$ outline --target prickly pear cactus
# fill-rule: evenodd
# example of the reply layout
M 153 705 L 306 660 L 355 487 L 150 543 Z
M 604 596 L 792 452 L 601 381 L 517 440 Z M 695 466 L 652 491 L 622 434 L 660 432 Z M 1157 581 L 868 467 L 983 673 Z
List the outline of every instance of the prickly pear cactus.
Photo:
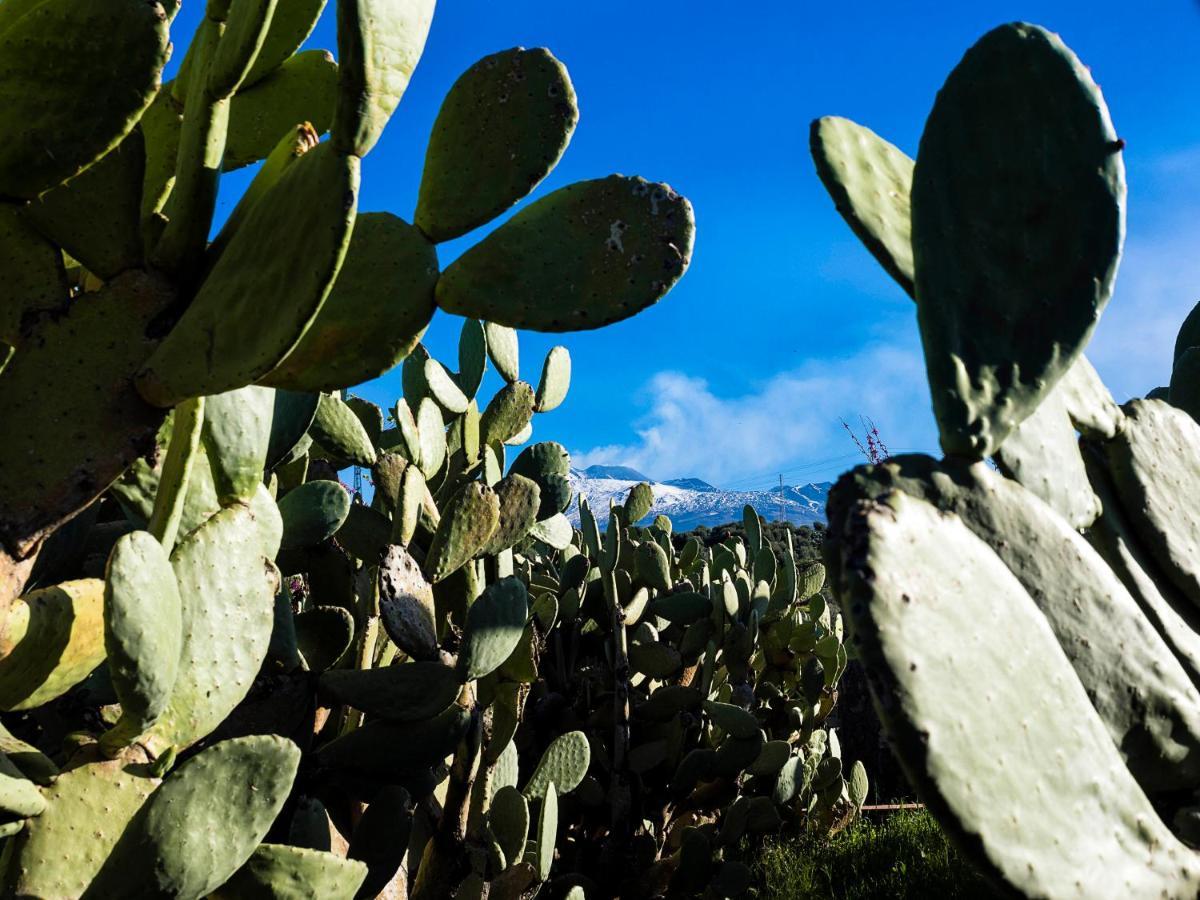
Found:
M 1081 352 L 1112 289 L 1123 233 L 1122 147 L 1092 76 L 1058 37 L 1036 26 L 1017 23 L 993 29 L 969 50 L 936 99 L 908 184 L 896 150 L 852 122 L 823 119 L 813 131 L 818 170 L 844 216 L 892 276 L 910 275 L 945 459 L 908 455 L 844 474 L 830 495 L 826 553 L 834 589 L 848 614 L 851 642 L 867 665 L 874 702 L 912 783 L 965 853 L 1004 890 L 1032 897 L 1127 896 L 1195 897 L 1200 889 L 1200 755 L 1200 587 L 1195 506 L 1200 500 L 1200 429 L 1194 416 L 1196 313 L 1185 322 L 1176 346 L 1171 387 L 1117 406 Z M 901 227 L 911 203 L 911 249 Z M 868 156 L 890 160 L 887 167 L 861 165 Z
M 564 153 L 580 113 L 567 69 L 546 49 L 506 51 L 483 58 L 452 86 L 430 138 L 413 220 L 359 208 L 362 168 L 412 78 L 430 30 L 434 0 L 337 0 L 337 52 L 299 50 L 325 9 L 325 0 L 221 0 L 206 5 L 194 35 L 181 34 L 169 0 L 0 0 L 0 113 L 7 137 L 0 158 L 0 530 L 0 879 L 5 895 L 51 897 L 464 897 L 473 889 L 514 898 L 566 873 L 559 836 L 580 831 L 572 800 L 593 764 L 583 729 L 525 724 L 524 705 L 555 617 L 531 587 L 531 546 L 552 555 L 571 545 L 566 453 L 505 456 L 531 436 L 535 416 L 562 404 L 570 383 L 570 353 L 556 346 L 529 383 L 520 379 L 516 328 L 579 331 L 626 317 L 661 299 L 689 265 L 695 229 L 689 202 L 667 186 L 619 175 L 569 186 L 537 200 L 441 273 L 435 245 L 490 223 L 535 189 Z M 438 307 L 467 315 L 456 367 L 432 359 L 420 342 Z M 402 363 L 405 394 L 390 413 L 343 392 Z M 223 223 L 213 221 L 221 172 L 259 165 Z M 371 469 L 374 497 L 352 496 L 337 478 L 350 465 Z M 493 399 L 478 396 L 489 357 L 506 382 Z M 161 83 L 172 44 L 182 60 L 173 81 Z

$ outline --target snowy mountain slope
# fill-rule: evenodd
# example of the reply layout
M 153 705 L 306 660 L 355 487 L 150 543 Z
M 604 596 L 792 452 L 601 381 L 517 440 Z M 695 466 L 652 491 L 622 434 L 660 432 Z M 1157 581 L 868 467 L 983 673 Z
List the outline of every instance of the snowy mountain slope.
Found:
M 612 476 L 630 471 L 622 467 L 593 467 L 586 470 L 571 469 L 569 478 L 574 494 L 586 497 L 602 528 L 606 523 L 610 497 L 614 503 L 623 502 L 630 489 L 640 480 L 650 481 L 656 500 L 647 521 L 660 513 L 670 517 L 676 531 L 686 531 L 702 524 L 710 526 L 741 520 L 743 507 L 749 503 L 768 521 L 785 520 L 798 525 L 825 521 L 825 502 L 831 483 L 786 486 L 781 490 L 739 491 L 723 490 L 695 478 L 674 479 L 664 483 L 643 479 Z M 575 525 L 579 522 L 577 501 L 573 499 L 567 515 Z

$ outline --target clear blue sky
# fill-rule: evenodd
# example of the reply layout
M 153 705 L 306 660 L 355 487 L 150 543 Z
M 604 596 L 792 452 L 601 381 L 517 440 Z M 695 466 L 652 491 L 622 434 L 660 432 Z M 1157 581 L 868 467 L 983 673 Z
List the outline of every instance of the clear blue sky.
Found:
M 821 114 L 848 115 L 914 154 L 925 116 L 944 77 L 970 44 L 993 25 L 1019 18 L 1059 31 L 1101 83 L 1126 150 L 1130 191 L 1129 242 L 1116 293 L 1089 353 L 1120 401 L 1165 381 L 1174 331 L 1200 292 L 1200 66 L 1200 6 L 1186 0 L 1065 2 L 879 3 L 814 4 L 784 0 L 733 5 L 679 0 L 506 0 L 441 0 L 422 62 L 399 109 L 365 166 L 360 210 L 389 210 L 410 219 L 428 133 L 443 95 L 460 72 L 484 54 L 517 45 L 548 47 L 568 66 L 580 99 L 581 122 L 563 160 L 534 196 L 579 179 L 620 172 L 669 182 L 692 200 L 699 224 L 693 266 L 678 287 L 656 307 L 612 328 L 563 336 L 523 335 L 523 377 L 535 382 L 545 350 L 559 341 L 570 347 L 575 371 L 570 397 L 561 409 L 535 419 L 536 437 L 562 441 L 582 462 L 627 462 L 660 479 L 694 474 L 724 486 L 767 486 L 782 471 L 788 483 L 830 479 L 855 459 L 838 417 L 872 416 L 893 450 L 936 447 L 912 303 L 885 277 L 837 216 L 812 170 L 807 148 L 808 122 Z M 433 353 L 453 365 L 460 320 L 439 313 L 426 338 Z M 399 370 L 355 392 L 387 405 L 400 393 Z M 334 48 L 332 2 L 309 46 Z M 443 266 L 482 234 L 439 248 Z M 186 0 L 178 35 L 188 33 L 201 3 Z M 224 215 L 244 182 L 236 176 L 221 201 Z

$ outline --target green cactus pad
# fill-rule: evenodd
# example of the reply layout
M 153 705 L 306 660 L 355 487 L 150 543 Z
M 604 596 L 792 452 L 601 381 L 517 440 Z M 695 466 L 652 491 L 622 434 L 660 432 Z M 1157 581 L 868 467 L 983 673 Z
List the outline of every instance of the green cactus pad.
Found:
M 147 531 L 134 531 L 118 540 L 108 560 L 104 601 L 104 640 L 110 676 L 120 702 L 124 729 L 134 738 L 153 724 L 168 704 L 178 673 L 183 639 L 182 626 L 182 603 L 173 569 L 161 544 Z
M 377 455 L 371 438 L 361 421 L 351 408 L 335 394 L 322 394 L 313 422 L 309 429 L 310 435 L 319 446 L 333 455 L 339 466 L 352 464 L 367 467 L 374 465 Z
M 249 386 L 205 398 L 202 438 L 219 500 L 223 505 L 252 497 L 261 483 L 268 456 L 275 406 L 275 392 L 268 388 Z
M 82 897 L 131 819 L 159 784 L 159 779 L 150 776 L 148 764 L 129 760 L 103 760 L 93 744 L 76 755 L 57 779 L 45 792 L 47 811 L 29 823 L 20 835 L 12 839 L 12 863 L 7 870 L 6 893 L 20 897 Z
M 335 481 L 317 480 L 302 484 L 285 495 L 278 503 L 279 511 L 283 521 L 282 548 L 295 549 L 313 546 L 326 540 L 335 534 L 347 518 L 351 504 L 350 495 L 344 487 Z
M 47 801 L 34 783 L 21 775 L 11 763 L 4 759 L 3 768 L 9 771 L 0 771 L 0 816 L 7 820 L 22 819 L 38 816 L 46 809 Z
M 524 538 L 536 522 L 541 502 L 539 484 L 524 476 L 511 473 L 495 485 L 495 491 L 499 505 L 499 517 L 497 527 L 481 551 L 481 555 L 494 555 L 512 547 Z
M 1099 90 L 1082 64 L 1055 34 L 1018 22 L 992 30 L 970 49 L 942 87 L 921 139 L 912 190 L 912 218 L 918 312 L 934 406 L 944 451 L 978 458 L 991 454 L 1017 424 L 1033 412 L 1083 349 L 1111 293 L 1124 235 L 1125 182 L 1121 148 Z
M 663 592 L 670 590 L 672 583 L 670 571 L 670 561 L 665 551 L 654 541 L 645 541 L 638 546 L 636 553 L 637 569 L 638 576 L 650 587 Z
M 488 817 L 488 824 L 506 859 L 511 860 L 519 859 L 524 853 L 530 825 L 530 816 L 529 803 L 521 792 L 511 785 L 507 785 L 500 788 L 492 797 Z
M 300 749 L 290 741 L 276 735 L 258 735 L 220 741 L 184 763 L 167 778 L 130 823 L 88 892 L 88 898 L 155 896 L 201 898 L 226 882 L 249 858 L 275 820 L 289 793 L 300 762 Z
M 498 392 L 488 404 L 481 416 L 480 425 L 481 441 L 485 444 L 507 441 L 528 425 L 534 412 L 535 396 L 531 386 L 521 381 L 515 381 L 507 385 Z
M 818 175 L 832 198 L 839 213 L 880 264 L 909 296 L 915 296 L 913 255 L 911 233 L 910 197 L 914 164 L 911 158 L 869 129 L 841 117 L 824 117 L 813 121 L 810 130 L 810 149 Z
M 261 383 L 307 391 L 328 391 L 352 386 L 385 374 L 410 353 L 427 328 L 434 311 L 434 289 L 439 272 L 435 248 L 414 228 L 390 213 L 368 213 L 357 216 L 347 255 L 330 294 L 300 342 L 276 368 L 262 379 Z
M 339 606 L 311 606 L 295 616 L 294 624 L 297 646 L 306 667 L 309 671 L 319 673 L 335 667 L 346 658 L 354 642 L 355 634 L 354 620 L 347 610 Z
M 32 225 L 100 278 L 107 280 L 128 269 L 141 264 L 143 248 L 140 220 L 145 152 L 141 129 L 132 132 L 116 147 L 78 177 L 47 192 L 25 209 L 25 216 Z
M 431 582 L 436 583 L 459 569 L 484 548 L 499 523 L 499 501 L 495 492 L 490 488 L 477 482 L 469 482 L 457 491 L 442 512 L 441 520 L 430 544 L 424 567 Z
M 565 67 L 547 50 L 515 48 L 484 57 L 460 75 L 442 103 L 429 142 L 414 222 L 430 239 L 439 242 L 458 237 L 491 220 L 525 196 L 554 168 L 569 142 L 579 115 L 573 87 Z
M 276 0 L 240 0 L 229 4 L 220 39 L 213 52 L 207 69 L 207 94 L 213 97 L 227 98 L 242 86 L 262 46 L 277 6 Z
M 162 209 L 174 185 L 182 125 L 183 107 L 172 95 L 172 84 L 168 84 L 159 91 L 154 101 L 143 115 L 139 123 L 143 138 L 145 157 L 140 209 L 144 220 Z
M 1123 424 L 1124 415 L 1086 356 L 1081 354 L 1063 377 L 1055 389 L 1064 396 L 1065 405 L 1075 427 L 1085 437 L 1101 439 L 1112 438 Z
M 1200 872 L 1192 856 L 1163 825 L 1127 769 L 1042 615 L 1012 573 L 956 518 L 903 494 L 889 494 L 882 502 L 858 505 L 845 522 L 842 563 L 858 651 L 879 678 L 871 684 L 904 768 L 928 805 L 983 870 L 1026 896 L 1149 895 L 1191 896 L 1200 884 Z M 1023 746 L 1001 758 L 983 748 L 1012 744 L 1015 735 Z
M 368 871 L 364 863 L 344 858 L 333 853 L 284 845 L 264 843 L 258 846 L 242 867 L 223 886 L 208 896 L 214 900 L 304 900 L 317 897 L 327 900 L 353 900 Z
M 119 500 L 129 520 L 140 527 L 147 526 L 152 515 L 154 502 L 162 475 L 163 459 L 173 427 L 173 414 L 169 414 L 158 434 L 157 463 L 151 467 L 144 458 L 136 460 L 133 466 L 110 488 L 110 492 Z M 198 527 L 220 508 L 207 455 L 201 445 L 197 447 L 188 483 L 179 528 L 179 534 L 186 534 Z
M 483 326 L 486 338 L 486 351 L 497 371 L 506 382 L 510 384 L 519 380 L 519 337 L 515 329 L 493 322 L 485 322 Z
M 329 670 L 320 677 L 319 688 L 323 695 L 335 702 L 349 705 L 371 716 L 402 722 L 428 719 L 445 710 L 457 697 L 461 687 L 454 669 L 439 662 L 419 661 L 367 670 Z
M 0 643 L 0 710 L 21 710 L 34 708 L 58 697 L 87 677 L 104 659 L 104 582 L 98 579 L 80 579 L 33 591 L 15 601 L 7 613 L 3 637 Z
M 1137 603 L 1091 546 L 1029 491 L 979 465 L 938 464 L 927 457 L 902 456 L 874 469 L 870 477 L 858 469 L 857 486 L 862 496 L 875 497 L 892 486 L 953 513 L 999 556 L 1041 610 L 1134 776 L 1148 793 L 1176 789 L 1196 778 L 1200 743 L 1200 695 L 1171 651 L 1144 616 Z M 831 512 L 845 508 L 844 488 L 839 488 L 839 498 L 830 505 Z M 1129 695 L 1129 684 L 1140 685 L 1137 697 Z
M 268 29 L 254 62 L 242 83 L 242 89 L 245 90 L 276 70 L 296 53 L 313 30 L 326 4 L 326 0 L 293 0 L 277 4 Z
M 548 880 L 554 860 L 554 852 L 558 828 L 558 794 L 554 783 L 550 782 L 545 786 L 539 810 L 537 826 L 536 841 L 533 850 L 533 856 L 538 879 L 543 882 Z
M 525 585 L 517 578 L 510 576 L 493 583 L 474 601 L 468 610 L 457 665 L 458 677 L 464 682 L 484 677 L 495 670 L 508 659 L 521 640 L 529 613 L 529 599 Z
M 709 700 L 704 702 L 704 710 L 715 724 L 733 738 L 741 740 L 752 739 L 758 736 L 760 727 L 758 722 L 752 713 L 738 706 Z
M 304 393 L 280 389 L 274 392 L 274 403 L 271 421 L 271 431 L 267 454 L 267 465 L 272 468 L 283 461 L 302 440 L 313 422 L 319 405 L 320 395 L 313 393 Z
M 418 722 L 391 722 L 379 720 L 371 721 L 325 745 L 317 751 L 316 758 L 322 765 L 366 775 L 385 783 L 396 783 L 395 779 L 413 775 L 440 763 L 453 752 L 470 724 L 471 713 L 456 704 L 434 718 Z
M 1200 347 L 1192 347 L 1180 354 L 1174 363 L 1169 391 L 1169 399 L 1172 404 L 1188 413 L 1195 420 L 1200 421 Z
M 155 347 L 153 320 L 176 299 L 169 286 L 155 275 L 135 271 L 119 276 L 85 302 L 71 304 L 66 315 L 38 323 L 35 341 L 0 371 L 0 420 L 5 423 L 5 439 L 0 446 L 0 540 L 21 558 L 42 538 L 100 495 L 135 459 L 151 450 L 164 413 L 147 405 L 132 387 L 131 377 L 140 363 Z M 63 359 L 75 360 L 70 366 L 61 365 Z
M 59 768 L 49 757 L 32 745 L 16 737 L 0 724 L 0 752 L 27 778 L 40 785 L 49 786 L 59 774 Z
M 645 518 L 651 511 L 653 504 L 653 493 L 649 484 L 645 482 L 640 482 L 631 489 L 624 505 L 625 511 L 625 517 L 628 524 L 633 525 Z
M 259 524 L 250 507 L 239 504 L 220 511 L 177 544 L 171 559 L 183 604 L 183 644 L 178 675 L 169 706 L 152 729 L 145 744 L 157 753 L 171 746 L 184 747 L 209 734 L 247 694 L 266 654 L 274 621 L 274 605 L 278 574 L 265 560 Z
M 300 123 L 309 123 L 319 135 L 328 131 L 332 124 L 337 89 L 338 67 L 327 50 L 310 50 L 295 55 L 269 75 L 248 89 L 235 93 L 230 104 L 228 133 L 222 168 L 230 172 L 268 157 L 283 135 Z
M 1186 351 L 1195 346 L 1200 346 L 1200 303 L 1197 303 L 1184 319 L 1176 338 L 1173 355 L 1173 361 L 1177 361 Z
M 1200 472 L 1194 463 L 1194 455 L 1200 444 L 1200 424 L 1185 412 L 1159 400 L 1133 400 L 1124 406 L 1125 426 L 1113 440 L 1104 444 L 1110 472 L 1124 511 L 1163 571 L 1179 590 L 1195 604 L 1200 605 L 1200 520 L 1193 511 L 1200 500 Z
M 1089 448 L 1086 455 L 1092 482 L 1102 503 L 1102 513 L 1088 534 L 1089 539 L 1139 603 L 1145 615 L 1168 643 L 1194 683 L 1200 683 L 1200 610 L 1171 585 L 1139 538 L 1124 511 L 1102 463 L 1103 456 L 1093 448 Z
M 468 318 L 464 321 L 460 334 L 458 350 L 459 364 L 458 383 L 464 394 L 470 398 L 474 398 L 480 386 L 487 364 L 487 344 L 484 325 L 477 320 Z
M 388 547 L 379 566 L 379 604 L 382 621 L 387 633 L 402 651 L 418 660 L 427 660 L 437 656 L 436 617 L 433 592 L 420 567 L 404 547 L 394 545 Z
M 530 531 L 530 536 L 535 539 L 541 541 L 556 550 L 562 550 L 569 546 L 573 538 L 574 530 L 566 516 L 558 513 L 534 524 Z
M 457 415 L 465 413 L 470 402 L 455 380 L 442 364 L 435 359 L 430 358 L 425 361 L 424 370 L 424 377 L 429 397 L 436 401 L 440 408 L 448 414 Z
M 690 203 L 667 186 L 616 175 L 604 179 L 577 183 L 561 189 L 529 205 L 452 263 L 437 285 L 437 304 L 448 312 L 538 331 L 570 331 L 592 329 L 625 319 L 661 299 L 688 268 L 695 231 Z
M 1013 429 L 996 451 L 996 460 L 1006 475 L 1026 487 L 1049 505 L 1074 527 L 1081 530 L 1090 526 L 1100 512 L 1100 504 L 1090 485 L 1080 452 L 1075 427 L 1066 407 L 1066 396 L 1055 387 L 1033 412 Z
M 437 403 L 430 397 L 423 397 L 417 411 L 416 421 L 420 451 L 420 469 L 427 480 L 432 479 L 441 469 L 446 460 L 447 450 L 445 423 Z
M 590 763 L 590 746 L 586 735 L 580 731 L 571 731 L 557 737 L 544 752 L 535 771 L 523 789 L 524 795 L 531 801 L 544 800 L 550 790 L 556 788 L 562 794 L 570 793 L 577 787 L 587 773 Z
M 855 761 L 851 769 L 850 777 L 848 781 L 848 790 L 850 801 L 860 811 L 868 796 L 869 788 L 868 776 L 865 767 L 861 761 Z
M 403 95 L 422 53 L 433 15 L 435 0 L 348 0 L 338 6 L 338 56 L 340 63 L 336 119 L 333 129 L 333 140 L 342 152 L 362 157 L 373 147 Z
M 362 861 L 368 866 L 368 874 L 360 890 L 360 897 L 377 897 L 397 873 L 409 844 L 413 822 L 408 792 L 397 786 L 385 786 L 373 798 L 356 825 L 348 848 L 348 858 Z
M 358 190 L 358 159 L 340 154 L 325 142 L 297 159 L 253 208 L 229 241 L 181 319 L 138 373 L 138 388 L 149 401 L 164 407 L 195 395 L 219 393 L 253 383 L 275 367 L 299 341 L 329 292 L 344 257 L 354 219 Z M 274 312 L 265 326 L 262 311 L 266 307 Z
M 509 474 L 520 474 L 533 480 L 539 485 L 541 500 L 537 518 L 542 521 L 568 508 L 573 493 L 567 477 L 570 467 L 570 457 L 563 445 L 553 442 L 543 442 L 526 447 L 512 463 Z
M 61 250 L 36 232 L 27 222 L 20 205 L 0 202 L 0 278 L 6 289 L 0 297 L 0 339 L 12 346 L 21 344 L 21 322 L 25 315 L 35 316 L 39 313 L 65 306 L 68 301 L 68 287 Z M 4 368 L 5 350 L 0 347 L 0 371 Z
M 565 399 L 569 389 L 571 373 L 571 360 L 569 352 L 566 347 L 556 346 L 549 351 L 545 359 L 535 398 L 535 410 L 540 413 L 549 412 L 558 407 Z
M 85 170 L 121 142 L 153 100 L 170 51 L 167 18 L 161 5 L 131 0 L 47 0 L 33 7 L 0 34 L 0 58 L 5 62 L 0 84 L 0 130 L 8 137 L 0 151 L 0 197 L 29 200 Z

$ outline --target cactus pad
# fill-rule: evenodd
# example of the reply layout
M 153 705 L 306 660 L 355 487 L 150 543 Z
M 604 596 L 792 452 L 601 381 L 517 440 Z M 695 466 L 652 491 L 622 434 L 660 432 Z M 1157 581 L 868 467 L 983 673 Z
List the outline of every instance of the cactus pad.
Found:
M 167 18 L 160 3 L 136 0 L 48 0 L 33 7 L 0 33 L 0 59 L 4 60 L 0 81 L 1 132 L 9 136 L 0 152 L 0 197 L 28 200 L 80 173 L 121 142 L 153 100 L 170 51 Z M 97 34 L 104 34 L 109 39 L 97 41 Z
M 459 678 L 468 681 L 485 677 L 506 661 L 521 640 L 528 615 L 529 599 L 525 585 L 518 579 L 510 576 L 490 585 L 472 604 L 468 610 L 458 661 Z
M 590 746 L 586 735 L 580 731 L 571 731 L 557 737 L 545 751 L 536 769 L 522 791 L 529 800 L 544 800 L 549 790 L 556 788 L 563 794 L 569 793 L 577 787 L 586 775 L 590 764 Z
M 121 705 L 122 717 L 131 738 L 140 734 L 154 722 L 168 704 L 178 673 L 182 642 L 182 603 L 173 569 L 161 544 L 147 531 L 135 531 L 119 539 L 110 556 L 106 571 L 104 625 L 104 637 L 109 673 Z
M 156 344 L 152 322 L 176 298 L 166 283 L 154 275 L 133 271 L 114 279 L 83 303 L 71 304 L 66 315 L 38 324 L 35 343 L 19 354 L 0 372 L 0 421 L 5 422 L 5 439 L 0 448 L 0 538 L 19 558 L 29 552 L 39 540 L 102 493 L 135 459 L 151 450 L 164 414 L 147 405 L 132 387 L 131 376 Z M 65 357 L 77 361 L 69 367 L 59 364 Z
M 824 117 L 813 121 L 810 131 L 810 148 L 818 174 L 843 218 L 884 269 L 910 296 L 914 296 L 914 270 L 911 231 L 910 197 L 914 164 L 911 158 L 867 128 L 841 117 Z
M 367 875 L 367 867 L 364 863 L 342 857 L 330 852 L 284 845 L 264 843 L 258 846 L 243 866 L 221 887 L 208 896 L 214 900 L 302 900 L 315 897 L 331 900 L 352 900 Z
M 301 485 L 289 492 L 278 502 L 279 512 L 283 522 L 282 546 L 288 550 L 314 546 L 333 536 L 345 521 L 349 513 L 351 504 L 350 495 L 340 483 L 326 480 L 315 480 Z
M 335 702 L 347 704 L 371 716 L 402 722 L 428 719 L 444 711 L 458 696 L 461 686 L 453 668 L 434 661 L 417 661 L 403 664 L 363 670 L 333 670 L 325 672 L 320 679 L 320 691 Z
M 159 784 L 159 779 L 151 776 L 148 765 L 135 759 L 103 760 L 93 745 L 77 753 L 53 785 L 46 790 L 47 811 L 29 823 L 23 833 L 13 839 L 13 862 L 7 873 L 7 886 L 14 896 L 39 897 L 82 897 L 130 821 Z
M 253 383 L 277 365 L 300 339 L 330 290 L 347 249 L 357 202 L 359 166 L 356 158 L 337 153 L 327 142 L 299 157 L 250 211 L 220 255 L 183 316 L 138 374 L 138 389 L 152 403 L 165 407 L 195 395 L 219 393 Z M 272 308 L 274 314 L 264 323 L 262 309 Z M 305 259 L 306 266 L 294 266 L 294 259 Z
M 81 579 L 34 591 L 18 599 L 7 613 L 0 655 L 0 710 L 20 710 L 34 708 L 58 697 L 87 677 L 104 659 L 104 582 L 97 579 Z
M 379 602 L 382 621 L 387 633 L 401 650 L 418 660 L 427 660 L 437 655 L 436 622 L 433 591 L 417 563 L 404 547 L 394 545 L 388 547 L 379 566 Z
M 261 383 L 308 391 L 333 390 L 352 386 L 382 375 L 407 356 L 424 333 L 434 312 L 434 288 L 439 273 L 437 258 L 433 248 L 418 231 L 399 218 L 387 213 L 366 213 L 357 217 L 346 257 L 331 292 L 303 338 L 278 367 L 268 374 Z
M 577 183 L 554 192 L 529 205 L 452 263 L 437 285 L 437 302 L 444 310 L 505 325 L 542 331 L 570 331 L 592 329 L 627 318 L 659 300 L 686 271 L 692 252 L 694 225 L 691 204 L 667 186 L 615 175 L 605 179 Z
M 268 454 L 275 408 L 275 392 L 268 388 L 249 386 L 205 398 L 202 436 L 219 502 L 223 504 L 252 498 L 262 481 Z
M 433 15 L 435 0 L 347 0 L 338 4 L 338 56 L 340 63 L 335 124 L 333 130 L 333 141 L 340 151 L 360 157 L 365 156 L 378 139 L 405 91 L 423 50 Z
M 499 524 L 499 501 L 494 490 L 477 482 L 470 482 L 462 487 L 451 499 L 442 514 L 441 520 L 431 542 L 425 563 L 425 569 L 431 582 L 437 583 L 459 569 L 483 549 Z
M 226 882 L 249 858 L 274 821 L 287 798 L 300 761 L 300 750 L 290 741 L 274 735 L 257 735 L 218 742 L 184 763 L 167 778 L 131 822 L 91 887 L 88 897 L 130 897 L 150 895 L 201 898 Z
M 273 625 L 278 574 L 263 555 L 260 527 L 250 507 L 239 504 L 220 511 L 178 544 L 171 558 L 183 604 L 183 644 L 179 671 L 168 707 L 151 731 L 147 744 L 158 753 L 171 746 L 185 747 L 211 732 L 246 695 L 265 657 Z
M 1111 294 L 1124 236 L 1125 184 L 1121 148 L 1099 90 L 1082 64 L 1057 36 L 1035 26 L 1018 23 L 995 28 L 969 50 L 940 91 L 921 140 L 912 188 L 912 218 L 918 312 L 934 406 L 944 451 L 978 458 L 990 454 L 1050 391 L 1082 350 Z
M 140 221 L 145 152 L 142 131 L 138 129 L 130 133 L 121 143 L 79 176 L 47 192 L 25 209 L 25 217 L 39 232 L 51 239 L 98 277 L 105 280 L 142 263 L 143 245 Z
M 309 123 L 318 135 L 325 133 L 332 125 L 336 94 L 338 68 L 331 55 L 324 50 L 309 50 L 295 55 L 270 74 L 250 88 L 237 92 L 230 101 L 228 133 L 223 162 L 224 171 L 231 171 L 267 158 L 285 133 L 299 123 Z
M 578 119 L 575 93 L 565 67 L 547 50 L 515 48 L 482 58 L 459 77 L 442 103 L 429 142 L 414 223 L 437 243 L 458 237 L 491 220 L 532 191 L 553 168 L 565 150 Z
M 1200 872 L 1190 853 L 1163 825 L 1128 771 L 1049 628 L 1021 585 L 993 553 L 956 518 L 903 494 L 889 494 L 880 502 L 857 506 L 845 523 L 842 562 L 858 650 L 880 678 L 871 685 L 901 761 L 926 802 L 981 868 L 1025 895 L 1070 896 L 1118 892 L 1129 896 L 1194 894 L 1200 884 Z M 1020 742 L 1003 760 L 982 749 Z M 1057 748 L 1060 758 L 1041 752 L 1046 745 Z M 1044 686 L 1032 694 L 1026 684 Z
M 1104 445 L 1113 479 L 1123 509 L 1169 579 L 1195 604 L 1200 605 L 1200 520 L 1193 511 L 1200 498 L 1200 473 L 1193 461 L 1193 455 L 1200 444 L 1200 424 L 1185 412 L 1162 401 L 1152 400 L 1135 400 L 1125 405 L 1125 426 L 1115 438 Z

